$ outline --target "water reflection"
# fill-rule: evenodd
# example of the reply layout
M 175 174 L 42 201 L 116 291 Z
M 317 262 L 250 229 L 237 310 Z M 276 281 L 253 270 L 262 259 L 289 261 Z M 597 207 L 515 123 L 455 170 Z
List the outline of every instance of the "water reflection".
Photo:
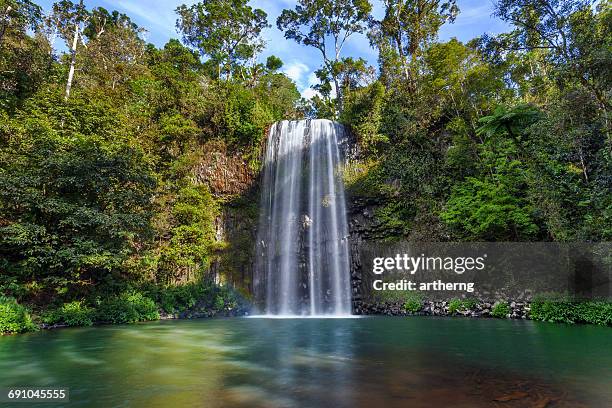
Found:
M 331 403 L 351 404 L 352 400 L 350 390 L 352 379 L 351 363 L 355 357 L 354 350 L 353 331 L 350 324 L 334 324 L 330 319 L 288 319 L 281 322 L 277 319 L 258 319 L 256 323 L 249 322 L 242 334 L 251 336 L 257 340 L 251 343 L 248 351 L 240 355 L 240 363 L 255 369 L 265 368 L 266 375 L 257 376 L 250 370 L 227 376 L 224 387 L 232 404 L 248 406 L 274 406 L 282 407 L 309 406 L 324 406 Z M 278 330 L 279 325 L 284 326 L 283 330 Z M 333 393 L 323 391 L 333 389 Z

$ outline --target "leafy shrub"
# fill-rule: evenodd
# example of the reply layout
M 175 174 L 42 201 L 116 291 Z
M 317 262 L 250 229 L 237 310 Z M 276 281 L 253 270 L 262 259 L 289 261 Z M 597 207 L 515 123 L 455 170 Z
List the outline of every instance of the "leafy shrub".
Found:
M 175 286 L 166 286 L 162 288 L 158 288 L 150 295 L 155 298 L 163 311 L 170 313 L 201 312 L 217 312 L 223 310 L 233 310 L 242 306 L 246 307 L 246 303 L 243 297 L 238 292 L 231 288 L 227 287 L 221 287 L 205 282 L 198 282 Z
M 411 313 L 415 313 L 419 312 L 422 308 L 423 304 L 423 300 L 421 295 L 417 293 L 413 293 L 409 292 L 405 298 L 405 303 L 404 301 L 403 307 L 405 311 Z
M 385 87 L 381 82 L 377 81 L 370 85 L 360 89 L 356 89 L 347 94 L 344 109 L 340 117 L 340 121 L 351 126 L 351 128 L 357 139 L 361 150 L 369 154 L 375 154 L 380 151 L 383 147 L 389 143 L 388 137 L 380 132 L 381 123 L 383 118 Z
M 223 310 L 225 306 L 225 299 L 221 296 L 217 295 L 215 298 L 214 305 L 214 309 L 218 311 Z
M 206 186 L 189 186 L 181 189 L 176 196 L 171 213 L 165 222 L 169 222 L 173 225 L 168 232 L 170 239 L 163 247 L 158 261 L 157 282 L 171 283 L 177 271 L 195 270 L 198 277 L 210 262 L 210 255 L 215 245 L 215 235 L 214 222 L 218 209 L 217 205 Z
M 215 287 L 214 291 L 215 295 L 214 298 L 214 302 L 208 304 L 208 307 L 217 312 L 227 310 L 232 310 L 238 308 L 244 300 L 239 293 L 231 288 L 223 287 Z
M 530 319 L 550 322 L 575 324 L 575 314 L 573 301 L 569 298 L 558 295 L 545 295 L 540 297 L 536 297 L 531 304 L 530 315 Z
M 18 304 L 14 298 L 0 296 L 0 333 L 19 333 L 36 330 L 37 326 L 32 321 L 29 311 L 25 306 Z
M 529 201 L 524 198 L 523 188 L 525 173 L 522 163 L 518 160 L 511 160 L 501 159 L 501 153 L 510 157 L 516 153 L 516 149 L 510 142 L 506 142 L 500 146 L 494 146 L 501 152 L 491 153 L 483 147 L 483 160 L 496 168 L 494 174 L 477 177 L 467 177 L 465 182 L 454 184 L 449 198 L 444 209 L 440 214 L 440 218 L 453 230 L 457 237 L 469 240 L 517 240 L 533 238 L 538 232 L 538 227 L 534 219 L 534 211 Z M 493 145 L 485 148 L 492 149 Z
M 510 308 L 507 302 L 498 302 L 493 305 L 493 306 L 491 310 L 491 314 L 493 317 L 500 318 L 506 318 L 509 313 L 510 315 Z
M 612 303 L 604 301 L 589 301 L 578 303 L 575 308 L 575 313 L 576 321 L 600 325 L 612 325 Z
M 453 314 L 458 312 L 462 312 L 473 309 L 476 306 L 477 302 L 475 299 L 453 299 L 449 302 L 448 309 L 449 313 Z
M 601 325 L 612 325 L 612 302 L 601 300 L 581 300 L 559 295 L 549 294 L 537 298 L 531 303 L 530 319 L 550 322 L 573 323 L 585 323 Z
M 449 313 L 454 313 L 458 311 L 460 309 L 461 305 L 461 300 L 459 299 L 452 299 L 449 303 L 448 307 L 449 311 Z
M 160 290 L 158 294 L 158 302 L 163 310 L 168 313 L 183 312 L 194 307 L 197 303 L 199 301 L 207 296 L 211 289 L 203 284 L 201 282 L 177 286 L 167 286 Z
M 153 300 L 145 296 L 141 293 L 132 291 L 133 292 L 124 292 L 118 296 L 108 298 L 100 302 L 97 312 L 98 321 L 116 324 L 127 323 L 132 323 L 140 321 L 157 320 L 160 316 L 157 306 Z
M 72 302 L 63 304 L 62 306 L 43 318 L 45 323 L 52 324 L 62 323 L 71 326 L 92 326 L 95 313 L 94 315 L 94 310 L 80 301 L 74 301 Z
M 423 296 L 419 293 L 405 291 L 384 290 L 380 291 L 376 291 L 374 295 L 374 300 L 383 303 L 400 303 L 405 311 L 411 313 L 416 313 L 420 311 L 423 305 Z

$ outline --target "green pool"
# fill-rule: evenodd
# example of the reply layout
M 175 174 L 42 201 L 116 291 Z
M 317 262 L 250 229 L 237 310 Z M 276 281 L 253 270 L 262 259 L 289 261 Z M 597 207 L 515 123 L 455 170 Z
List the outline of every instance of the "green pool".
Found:
M 44 386 L 67 387 L 71 390 L 69 406 L 100 407 L 421 407 L 538 406 L 543 407 L 612 406 L 612 330 L 606 327 L 557 325 L 527 321 L 457 318 L 395 318 L 370 317 L 354 319 L 272 319 L 240 318 L 211 320 L 167 321 L 136 325 L 54 330 L 25 335 L 0 337 L 0 387 L 19 386 Z

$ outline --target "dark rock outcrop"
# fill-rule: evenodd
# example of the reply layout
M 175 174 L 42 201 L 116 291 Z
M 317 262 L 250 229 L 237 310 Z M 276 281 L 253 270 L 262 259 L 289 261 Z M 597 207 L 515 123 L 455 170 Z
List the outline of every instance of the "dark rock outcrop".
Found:
M 492 312 L 495 302 L 478 300 L 475 305 L 469 308 L 451 311 L 451 302 L 447 301 L 424 301 L 418 311 L 414 312 L 407 310 L 402 302 L 357 302 L 354 312 L 359 315 L 376 315 L 399 316 L 419 315 L 424 316 L 445 316 L 482 317 L 504 317 L 502 316 L 493 316 Z M 513 302 L 508 302 L 509 312 L 505 317 L 515 319 L 527 319 L 530 309 L 530 302 Z

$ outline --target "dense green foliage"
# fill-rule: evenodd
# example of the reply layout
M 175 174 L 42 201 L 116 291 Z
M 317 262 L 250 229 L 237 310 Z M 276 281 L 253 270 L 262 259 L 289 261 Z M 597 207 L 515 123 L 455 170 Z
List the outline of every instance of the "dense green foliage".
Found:
M 141 293 L 133 291 L 126 291 L 117 296 L 113 296 L 100 301 L 97 307 L 96 317 L 98 321 L 105 323 L 111 323 L 115 324 L 126 323 L 132 323 L 142 321 L 155 320 L 159 319 L 160 315 L 157 306 L 153 300 L 145 296 Z
M 469 311 L 475 307 L 477 303 L 477 299 L 468 298 L 466 299 L 451 299 L 448 304 L 448 309 L 449 313 L 454 314 L 456 313 Z
M 133 289 L 127 290 L 117 295 L 93 298 L 87 300 L 76 300 L 45 311 L 40 317 L 40 321 L 46 325 L 75 326 L 90 326 L 95 323 L 100 324 L 110 323 L 114 324 L 133 323 L 160 319 L 160 313 L 183 316 L 196 316 L 222 314 L 240 308 L 246 309 L 245 300 L 235 291 L 227 287 L 220 287 L 209 283 L 199 282 L 193 282 L 180 285 L 143 285 L 140 291 Z M 25 308 L 16 304 L 14 299 L 8 299 L 12 305 L 18 307 L 27 312 Z M 31 320 L 24 320 L 32 324 Z M 30 330 L 36 326 L 31 325 Z
M 0 296 L 0 333 L 18 333 L 35 330 L 36 326 L 33 322 L 28 309 L 22 305 L 18 304 L 14 298 Z
M 544 295 L 534 300 L 531 305 L 530 318 L 542 321 L 561 323 L 585 323 L 601 325 L 612 325 L 612 302 L 601 300 L 580 300 L 558 295 Z
M 63 324 L 69 326 L 90 326 L 93 324 L 95 317 L 94 309 L 88 307 L 81 301 L 71 301 L 73 302 L 63 304 L 60 308 L 47 313 L 42 319 L 44 323 L 53 325 L 56 324 Z
M 463 43 L 455 39 L 445 42 L 437 42 L 437 33 L 442 24 L 451 24 L 459 11 L 454 1 L 385 2 L 385 17 L 371 22 L 370 40 L 379 53 L 380 76 L 358 87 L 343 89 L 344 104 L 338 118 L 352 128 L 361 149 L 360 159 L 345 170 L 345 181 L 352 196 L 374 207 L 376 234 L 386 239 L 508 241 L 554 240 L 561 241 L 588 241 L 609 240 L 612 236 L 612 189 L 609 176 L 612 169 L 610 107 L 612 83 L 610 75 L 612 7 L 610 3 L 502 0 L 495 4 L 495 15 L 510 25 L 512 31 L 495 37 L 485 36 Z
M 510 313 L 510 307 L 507 302 L 496 302 L 491 309 L 491 316 L 498 318 L 506 318 Z
M 62 99 L 51 95 L 33 101 L 29 101 L 14 121 L 9 121 L 3 131 L 5 143 L 0 153 L 3 165 L 0 174 L 0 216 L 5 221 L 0 228 L 1 266 L 8 282 L 31 282 L 27 293 L 14 293 L 15 297 L 40 297 L 47 289 L 70 298 L 85 285 L 113 280 L 129 254 L 134 241 L 145 239 L 150 235 L 149 221 L 151 209 L 150 204 L 155 186 L 155 178 L 141 151 L 120 140 L 113 129 L 116 121 L 99 107 L 87 106 L 83 101 L 62 103 Z M 60 120 L 63 114 L 56 111 L 56 103 L 63 104 L 69 116 Z
M 407 296 L 403 305 L 403 309 L 407 312 L 412 313 L 418 313 L 422 308 L 423 304 L 423 300 L 421 295 L 417 293 L 411 293 L 411 296 Z
M 221 287 L 214 285 L 199 283 L 191 283 L 186 285 L 172 286 L 155 290 L 151 295 L 155 297 L 162 310 L 167 313 L 174 314 L 190 313 L 191 314 L 203 312 L 212 315 L 235 309 L 240 306 L 244 306 L 245 300 L 236 292 L 225 287 Z

